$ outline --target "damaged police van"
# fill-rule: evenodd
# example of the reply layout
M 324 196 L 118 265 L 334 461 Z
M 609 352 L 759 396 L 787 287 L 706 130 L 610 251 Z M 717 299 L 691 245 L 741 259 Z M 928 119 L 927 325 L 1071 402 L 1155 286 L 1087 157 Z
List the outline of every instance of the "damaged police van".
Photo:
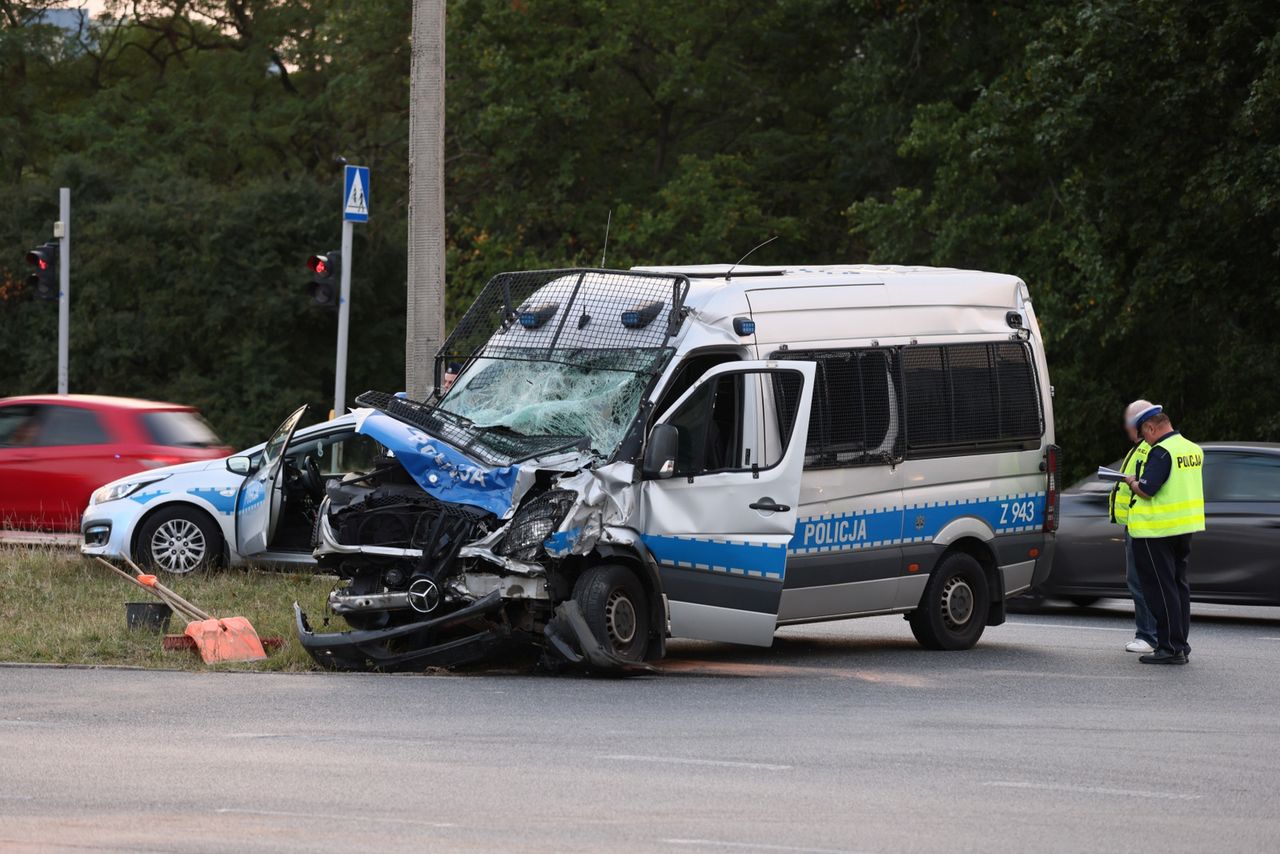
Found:
M 920 644 L 935 650 L 973 647 L 986 627 L 1004 622 L 1004 600 L 1043 580 L 1049 569 L 1057 517 L 1058 459 L 1043 346 L 1027 286 L 1015 276 L 950 269 L 867 266 L 713 267 L 585 269 L 505 273 L 492 278 L 435 360 L 437 388 L 446 365 L 461 364 L 456 380 L 427 403 L 372 391 L 357 398 L 357 429 L 388 450 L 371 469 L 330 484 L 315 521 L 315 554 L 321 566 L 341 579 L 328 604 L 349 630 L 317 631 L 295 605 L 299 640 L 318 663 L 338 669 L 416 669 L 472 662 L 509 643 L 533 644 L 546 665 L 628 670 L 663 656 L 668 637 L 769 646 L 779 625 L 902 613 Z

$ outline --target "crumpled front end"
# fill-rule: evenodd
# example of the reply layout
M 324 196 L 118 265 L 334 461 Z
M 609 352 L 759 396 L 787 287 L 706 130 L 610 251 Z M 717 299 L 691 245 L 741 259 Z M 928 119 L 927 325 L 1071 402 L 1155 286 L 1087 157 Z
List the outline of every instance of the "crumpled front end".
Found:
M 315 631 L 300 607 L 296 607 L 297 632 L 304 648 L 323 667 L 342 670 L 415 670 L 436 666 L 451 667 L 484 660 L 505 647 L 537 647 L 547 667 L 577 666 L 596 671 L 630 672 L 645 666 L 613 655 L 591 632 L 572 598 L 575 577 L 608 528 L 629 513 L 630 465 L 595 467 L 596 457 L 582 451 L 559 452 L 536 462 L 493 469 L 476 465 L 446 443 L 378 412 L 361 412 L 357 427 L 392 451 L 373 471 L 330 486 L 315 523 L 315 554 L 321 567 L 342 579 L 329 597 L 327 618 L 342 618 L 349 631 Z

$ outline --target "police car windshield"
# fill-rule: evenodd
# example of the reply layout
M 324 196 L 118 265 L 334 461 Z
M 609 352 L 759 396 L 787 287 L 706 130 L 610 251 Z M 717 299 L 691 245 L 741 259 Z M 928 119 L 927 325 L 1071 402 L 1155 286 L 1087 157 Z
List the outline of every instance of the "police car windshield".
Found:
M 584 350 L 573 353 L 557 353 L 554 361 L 491 357 L 480 358 L 471 363 L 439 404 L 438 411 L 465 419 L 471 426 L 511 436 L 583 438 L 598 455 L 609 455 L 616 448 L 639 411 L 641 401 L 653 371 L 659 368 L 668 351 L 657 348 L 650 350 L 608 351 Z

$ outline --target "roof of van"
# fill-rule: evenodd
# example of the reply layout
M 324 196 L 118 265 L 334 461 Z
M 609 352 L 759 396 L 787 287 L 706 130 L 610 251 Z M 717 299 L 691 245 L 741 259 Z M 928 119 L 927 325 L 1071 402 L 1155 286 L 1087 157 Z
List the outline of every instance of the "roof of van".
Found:
M 827 287 L 839 285 L 879 285 L 898 291 L 894 297 L 904 303 L 996 305 L 1009 305 L 1015 288 L 1022 284 L 1022 280 L 1014 275 L 953 268 L 869 264 L 816 266 L 812 265 L 761 266 L 720 264 L 677 266 L 640 266 L 631 269 L 638 271 L 686 275 L 690 280 L 689 302 L 700 303 L 714 293 L 732 287 L 745 291 L 779 288 Z M 733 276 L 727 281 L 724 275 L 731 270 Z

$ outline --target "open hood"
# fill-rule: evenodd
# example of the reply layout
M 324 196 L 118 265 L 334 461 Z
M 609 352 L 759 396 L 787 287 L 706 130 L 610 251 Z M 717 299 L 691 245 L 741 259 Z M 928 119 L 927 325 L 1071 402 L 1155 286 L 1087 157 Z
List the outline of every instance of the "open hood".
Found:
M 504 519 L 534 481 L 535 469 L 518 464 L 496 467 L 477 464 L 461 452 L 442 440 L 374 409 L 356 410 L 357 432 L 369 436 L 388 448 L 418 485 L 431 496 L 444 502 L 475 506 Z

